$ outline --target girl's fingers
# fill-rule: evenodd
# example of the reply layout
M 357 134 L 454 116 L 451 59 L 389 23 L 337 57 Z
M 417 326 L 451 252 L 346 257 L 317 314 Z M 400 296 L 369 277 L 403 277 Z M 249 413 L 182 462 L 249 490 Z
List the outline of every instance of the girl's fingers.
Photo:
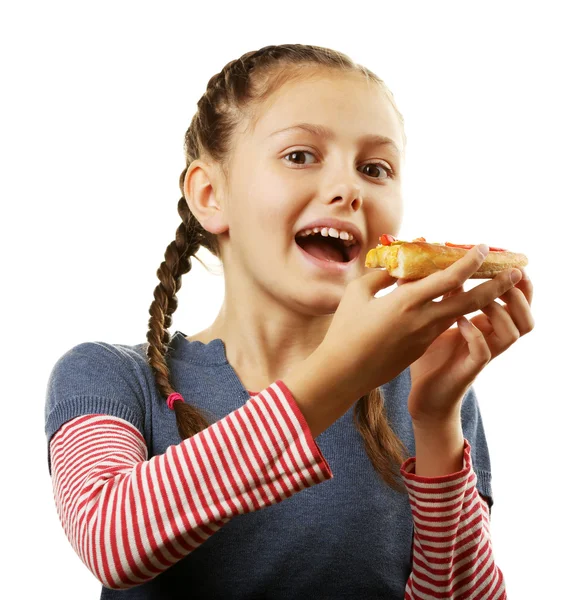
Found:
M 445 301 L 435 304 L 433 310 L 435 314 L 434 318 L 439 319 L 443 319 L 458 318 L 463 315 L 480 310 L 504 294 L 515 285 L 510 278 L 512 268 L 500 273 L 490 280 L 475 287 L 471 290 L 463 294 L 457 294 L 449 298 Z
M 494 358 L 507 349 L 520 338 L 521 334 L 508 311 L 507 308 L 494 301 L 481 310 L 488 318 L 492 327 L 492 333 L 486 338 L 493 356 Z
M 532 303 L 533 295 L 533 284 L 528 275 L 523 267 L 519 268 L 523 275 L 522 279 L 517 283 L 515 287 L 519 288 L 523 293 L 530 307 Z
M 516 284 L 498 297 L 507 304 L 503 305 L 494 300 L 481 308 L 481 314 L 469 320 L 464 315 L 457 319 L 458 329 L 468 344 L 469 354 L 468 360 L 471 361 L 471 367 L 483 368 L 487 363 L 510 347 L 524 334 L 532 330 L 534 326 L 534 322 L 530 308 L 533 295 L 533 284 L 521 267 L 523 278 Z M 443 300 L 463 293 L 463 285 L 444 293 Z
M 443 295 L 442 300 L 444 300 L 452 296 L 457 295 L 464 292 L 463 285 L 462 283 L 462 285 L 452 290 L 447 292 Z
M 493 327 L 487 315 L 482 313 L 472 318 L 471 317 L 470 322 L 481 331 L 483 335 L 487 340 L 493 331 Z
M 509 290 L 499 298 L 506 303 L 505 309 L 518 329 L 521 336 L 531 331 L 534 327 L 534 320 L 530 308 L 530 304 L 532 300 L 532 285 L 529 281 L 527 286 L 521 287 L 521 289 L 517 289 L 522 282 L 522 279 L 515 288 Z
M 471 319 L 471 323 L 481 331 L 488 343 L 494 358 L 514 343 L 523 335 L 531 331 L 534 327 L 534 323 L 528 302 L 522 291 L 517 289 L 511 289 L 500 298 L 508 303 L 504 306 L 494 301 L 482 309 L 482 314 Z
M 491 360 L 492 356 L 489 346 L 482 332 L 476 327 L 463 315 L 457 321 L 459 331 L 466 341 L 468 345 L 469 353 L 468 359 L 471 363 L 473 370 L 477 367 L 482 368 Z

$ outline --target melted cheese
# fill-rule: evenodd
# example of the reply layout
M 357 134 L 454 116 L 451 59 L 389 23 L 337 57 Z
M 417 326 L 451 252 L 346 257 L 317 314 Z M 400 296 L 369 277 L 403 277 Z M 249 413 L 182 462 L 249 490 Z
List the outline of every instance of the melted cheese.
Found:
M 389 246 L 380 245 L 368 251 L 365 262 L 365 266 L 371 268 L 386 268 L 389 272 L 398 267 L 398 254 L 400 249 L 400 245 L 404 242 L 394 243 Z

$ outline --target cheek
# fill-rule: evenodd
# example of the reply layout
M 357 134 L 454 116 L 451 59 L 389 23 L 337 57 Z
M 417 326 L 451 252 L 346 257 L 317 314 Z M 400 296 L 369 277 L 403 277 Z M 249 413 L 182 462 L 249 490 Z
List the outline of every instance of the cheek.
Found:
M 245 237 L 245 242 L 254 255 L 254 260 L 269 262 L 273 257 L 289 249 L 290 243 L 295 243 L 293 234 L 295 221 L 288 209 L 286 210 L 282 204 L 284 200 L 276 196 L 268 197 L 263 192 L 261 196 L 249 200 L 249 204 L 236 216 L 237 222 L 242 224 L 242 233 Z
M 275 198 L 270 198 L 268 202 L 263 203 L 261 212 L 257 215 L 258 221 L 266 232 L 274 232 L 280 229 L 286 217 L 288 209 L 284 203 L 284 199 Z
M 285 190 L 281 185 L 267 186 L 263 187 L 258 197 L 249 201 L 257 201 L 253 211 L 256 224 L 269 236 L 282 236 L 293 237 L 294 227 L 297 227 L 307 204 L 300 190 L 291 190 L 287 186 Z

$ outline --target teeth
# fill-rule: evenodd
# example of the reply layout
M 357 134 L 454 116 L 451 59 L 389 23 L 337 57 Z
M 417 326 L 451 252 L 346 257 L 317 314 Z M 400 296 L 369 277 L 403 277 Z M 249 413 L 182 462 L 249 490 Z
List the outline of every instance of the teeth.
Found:
M 356 244 L 356 241 L 353 235 L 345 231 L 340 230 L 330 227 L 316 227 L 314 228 L 305 230 L 298 234 L 301 237 L 305 237 L 309 235 L 314 235 L 319 234 L 325 237 L 332 237 L 343 240 L 346 247 Z

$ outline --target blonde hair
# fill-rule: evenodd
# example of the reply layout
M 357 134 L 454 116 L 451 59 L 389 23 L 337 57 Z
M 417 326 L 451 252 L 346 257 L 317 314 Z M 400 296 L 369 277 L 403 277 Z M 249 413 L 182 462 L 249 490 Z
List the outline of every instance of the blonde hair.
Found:
M 201 245 L 221 260 L 218 236 L 205 230 L 189 209 L 184 196 L 184 179 L 190 164 L 202 156 L 208 156 L 220 166 L 228 186 L 228 169 L 232 138 L 236 127 L 246 118 L 252 126 L 256 118 L 255 110 L 276 90 L 285 83 L 312 76 L 314 72 L 306 70 L 305 66 L 313 66 L 320 72 L 325 69 L 343 73 L 358 73 L 384 90 L 401 123 L 403 140 L 406 145 L 402 116 L 395 105 L 393 95 L 378 76 L 340 52 L 314 45 L 286 44 L 266 46 L 255 52 L 249 52 L 230 62 L 209 80 L 206 91 L 197 103 L 198 109 L 186 132 L 184 145 L 186 165 L 180 176 L 179 183 L 182 195 L 178 203 L 178 212 L 182 221 L 176 231 L 176 239 L 169 244 L 157 273 L 160 282 L 154 290 L 154 299 L 149 310 L 147 359 L 154 373 L 157 389 L 164 399 L 175 392 L 166 358 L 170 335 L 168 331 L 177 307 L 176 293 L 180 290 L 182 275 L 190 272 L 192 255 L 206 268 L 196 254 Z M 367 454 L 374 468 L 382 479 L 395 490 L 404 492 L 405 488 L 400 480 L 400 465 L 407 457 L 407 449 L 389 425 L 383 392 L 379 386 L 356 401 L 354 416 L 355 425 L 363 439 Z M 211 419 L 200 409 L 185 402 L 175 402 L 174 407 L 178 431 L 183 440 L 207 428 Z

